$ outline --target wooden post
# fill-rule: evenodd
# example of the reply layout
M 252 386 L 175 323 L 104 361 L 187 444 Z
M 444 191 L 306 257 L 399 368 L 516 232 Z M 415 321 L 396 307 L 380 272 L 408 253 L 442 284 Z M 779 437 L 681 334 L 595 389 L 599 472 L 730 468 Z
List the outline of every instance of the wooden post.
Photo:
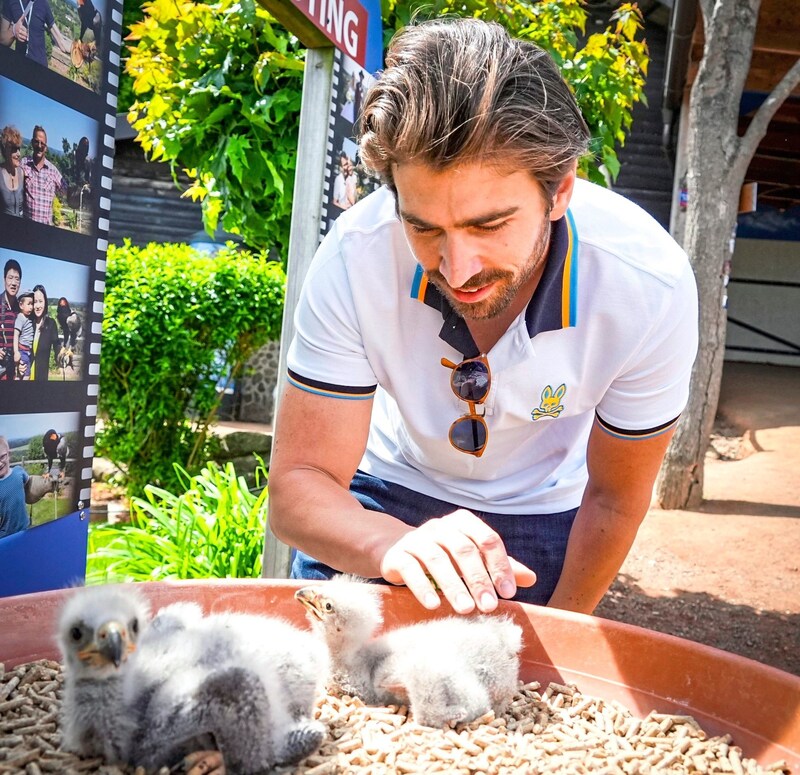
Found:
M 303 282 L 318 244 L 326 162 L 334 47 L 307 49 L 302 98 L 298 151 L 287 267 L 287 284 L 279 356 L 277 398 L 273 424 L 276 429 L 277 411 L 285 384 L 287 352 L 294 333 L 294 315 Z M 266 532 L 262 569 L 262 578 L 289 578 L 291 550 L 274 536 L 268 528 Z

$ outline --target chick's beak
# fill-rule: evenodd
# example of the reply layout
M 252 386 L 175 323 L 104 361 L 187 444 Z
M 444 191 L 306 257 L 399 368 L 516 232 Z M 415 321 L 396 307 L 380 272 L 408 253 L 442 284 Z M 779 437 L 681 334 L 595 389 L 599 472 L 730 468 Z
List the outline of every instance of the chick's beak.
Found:
M 99 654 L 118 668 L 123 660 L 125 652 L 125 634 L 124 627 L 117 622 L 112 621 L 106 623 L 99 628 L 97 632 L 97 645 Z
M 308 613 L 317 619 L 322 620 L 322 614 L 319 605 L 319 597 L 317 592 L 311 587 L 306 587 L 300 589 L 295 592 L 295 597 L 305 608 Z

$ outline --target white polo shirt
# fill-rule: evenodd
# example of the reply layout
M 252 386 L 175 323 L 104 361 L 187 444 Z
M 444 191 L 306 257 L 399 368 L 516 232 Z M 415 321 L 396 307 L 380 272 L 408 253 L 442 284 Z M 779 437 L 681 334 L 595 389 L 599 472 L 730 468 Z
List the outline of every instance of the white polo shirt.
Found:
M 697 301 L 694 277 L 685 253 L 653 219 L 635 204 L 601 187 L 578 180 L 567 216 L 554 224 L 546 268 L 531 301 L 487 355 L 491 373 L 491 389 L 484 406 L 489 432 L 485 454 L 478 458 L 453 449 L 447 437 L 451 423 L 469 409 L 450 389 L 451 370 L 441 365 L 442 356 L 456 363 L 479 354 L 465 323 L 427 280 L 410 249 L 396 211 L 394 195 L 384 187 L 339 216 L 318 250 L 304 284 L 296 316 L 296 333 L 288 354 L 289 381 L 297 387 L 337 400 L 374 398 L 368 446 L 359 469 L 381 478 L 468 509 L 507 514 L 555 513 L 579 506 L 587 480 L 586 445 L 595 416 L 605 431 L 627 438 L 647 438 L 673 424 L 685 405 L 697 343 Z

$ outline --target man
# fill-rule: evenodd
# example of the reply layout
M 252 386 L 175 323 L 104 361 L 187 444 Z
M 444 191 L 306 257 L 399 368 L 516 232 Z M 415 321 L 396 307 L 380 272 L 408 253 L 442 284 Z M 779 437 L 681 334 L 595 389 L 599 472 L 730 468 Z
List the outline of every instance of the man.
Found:
M 45 130 L 38 125 L 33 128 L 32 143 L 33 155 L 23 158 L 22 166 L 25 182 L 24 216 L 32 220 L 53 226 L 53 202 L 57 192 L 64 190 L 64 181 L 58 169 L 46 159 L 47 143 L 47 136 Z
M 333 204 L 342 209 L 348 209 L 356 202 L 356 180 L 352 161 L 346 153 L 341 152 L 339 161 L 340 171 L 337 175 L 334 181 L 333 198 Z
M 16 320 L 20 310 L 17 295 L 19 291 L 22 277 L 22 270 L 18 261 L 14 259 L 8 259 L 4 266 L 4 289 L 0 297 L 0 380 L 14 380 L 14 333 Z
M 48 67 L 45 37 L 45 32 L 49 33 L 54 44 L 67 54 L 71 52 L 71 41 L 63 35 L 57 26 L 48 0 L 3 0 L 2 13 L 0 20 L 0 43 L 7 46 L 15 44 L 15 51 L 19 54 Z
M 25 489 L 29 478 L 21 466 L 10 467 L 10 450 L 6 437 L 0 436 L 0 539 L 26 529 L 30 526 L 30 520 L 27 513 Z
M 638 207 L 607 190 L 576 179 L 576 163 L 588 146 L 588 130 L 552 59 L 535 46 L 512 39 L 498 26 L 475 20 L 437 20 L 401 31 L 389 48 L 385 72 L 365 97 L 361 126 L 361 157 L 388 184 L 341 216 L 323 242 L 305 281 L 289 356 L 289 382 L 281 402 L 270 473 L 270 525 L 278 537 L 297 548 L 292 575 L 319 578 L 340 570 L 407 586 L 427 609 L 441 605 L 437 588 L 457 613 L 494 610 L 498 596 L 590 613 L 611 584 L 649 507 L 652 485 L 685 399 L 697 340 L 697 293 L 687 257 L 659 225 Z

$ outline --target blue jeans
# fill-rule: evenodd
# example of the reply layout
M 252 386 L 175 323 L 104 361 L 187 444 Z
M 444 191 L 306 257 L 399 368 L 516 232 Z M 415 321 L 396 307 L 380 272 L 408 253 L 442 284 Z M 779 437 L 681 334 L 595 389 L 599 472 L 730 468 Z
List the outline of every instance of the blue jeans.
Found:
M 578 508 L 576 508 L 562 513 L 527 515 L 503 515 L 478 511 L 473 512 L 501 536 L 508 554 L 537 572 L 537 583 L 531 588 L 518 588 L 514 601 L 545 605 L 550 598 L 562 571 L 568 538 Z M 408 525 L 418 526 L 429 519 L 448 514 L 461 507 L 413 491 L 401 486 L 358 471 L 352 481 L 350 491 L 366 509 L 390 514 Z M 297 550 L 293 560 L 291 577 L 295 579 L 328 579 L 338 571 Z

